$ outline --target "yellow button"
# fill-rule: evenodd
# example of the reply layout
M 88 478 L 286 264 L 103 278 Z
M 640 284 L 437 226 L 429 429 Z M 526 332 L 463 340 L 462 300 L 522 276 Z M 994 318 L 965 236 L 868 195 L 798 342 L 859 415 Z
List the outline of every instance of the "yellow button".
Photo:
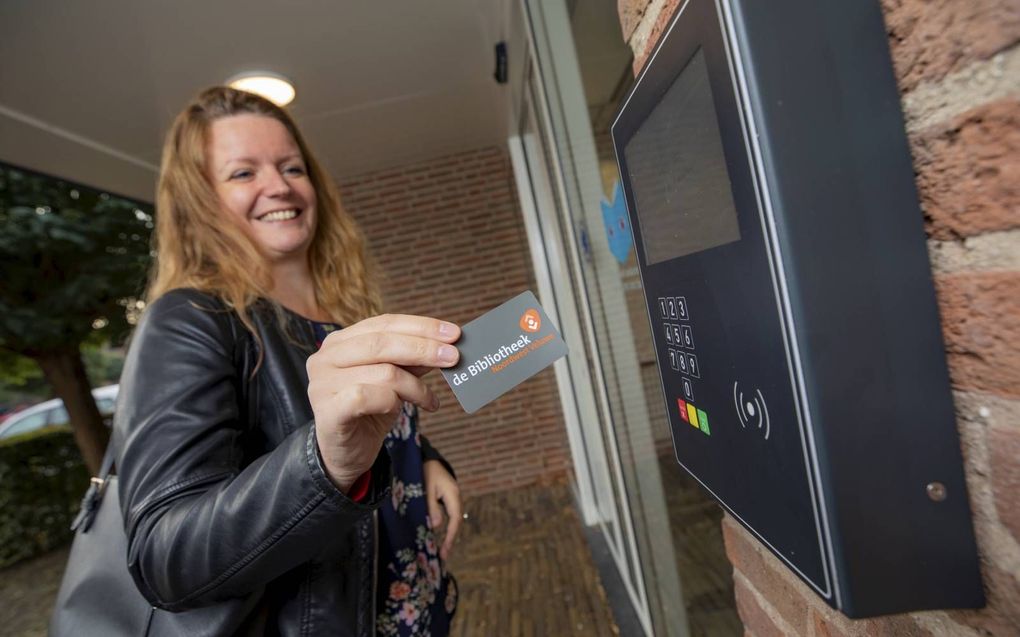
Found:
M 695 407 L 689 403 L 687 403 L 687 410 L 690 424 L 696 428 L 700 428 L 697 411 Z

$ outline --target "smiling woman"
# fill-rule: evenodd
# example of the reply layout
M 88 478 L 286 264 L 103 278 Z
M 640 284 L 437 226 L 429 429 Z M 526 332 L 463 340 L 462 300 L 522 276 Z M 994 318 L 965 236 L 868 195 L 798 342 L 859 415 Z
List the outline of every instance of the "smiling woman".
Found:
M 458 597 L 455 583 L 444 567 L 462 519 L 459 490 L 451 468 L 418 430 L 418 408 L 435 412 L 439 400 L 420 376 L 457 363 L 460 327 L 433 318 L 379 314 L 381 304 L 358 227 L 340 205 L 336 190 L 309 150 L 289 114 L 262 97 L 219 86 L 201 93 L 176 119 L 166 140 L 157 197 L 156 257 L 145 312 L 133 336 L 121 379 L 121 396 L 111 441 L 117 472 L 115 489 L 123 518 L 92 532 L 123 526 L 125 546 L 106 562 L 122 560 L 143 600 L 133 606 L 151 635 L 207 634 L 446 635 Z M 80 625 L 107 626 L 119 613 L 81 600 L 102 587 L 71 567 L 58 601 L 59 618 L 94 611 L 87 621 L 61 622 L 53 634 L 81 634 Z M 444 542 L 434 536 L 447 513 Z M 87 518 L 97 505 L 83 506 Z M 96 520 L 110 520 L 107 508 Z

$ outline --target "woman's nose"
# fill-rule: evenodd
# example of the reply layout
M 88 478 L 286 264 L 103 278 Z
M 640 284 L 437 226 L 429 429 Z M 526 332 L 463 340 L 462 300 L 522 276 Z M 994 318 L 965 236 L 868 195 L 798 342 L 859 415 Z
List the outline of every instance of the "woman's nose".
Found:
M 279 171 L 268 171 L 263 184 L 263 188 L 266 195 L 272 197 L 278 197 L 288 195 L 291 191 L 291 186 L 288 180 Z

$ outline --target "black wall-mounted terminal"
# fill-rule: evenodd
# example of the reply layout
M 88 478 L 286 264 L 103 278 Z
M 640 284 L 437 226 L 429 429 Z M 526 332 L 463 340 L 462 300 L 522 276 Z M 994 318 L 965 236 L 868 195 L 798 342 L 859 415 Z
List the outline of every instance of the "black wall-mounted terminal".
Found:
M 508 81 L 508 64 L 507 47 L 505 42 L 500 42 L 495 45 L 495 68 L 493 76 L 497 83 L 504 84 Z
M 928 608 L 982 607 L 984 600 L 938 315 L 911 162 L 880 9 L 874 0 L 688 0 L 682 2 L 611 129 L 634 234 L 677 460 L 739 520 L 824 599 L 853 618 Z

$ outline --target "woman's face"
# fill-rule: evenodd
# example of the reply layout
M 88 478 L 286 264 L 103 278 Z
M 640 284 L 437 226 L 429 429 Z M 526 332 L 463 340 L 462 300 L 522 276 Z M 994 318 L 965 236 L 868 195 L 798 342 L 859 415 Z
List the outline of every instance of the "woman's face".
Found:
M 215 189 L 225 209 L 250 235 L 274 263 L 305 257 L 316 228 L 316 195 L 299 148 L 286 127 L 276 119 L 259 115 L 243 114 L 216 119 L 210 127 L 207 151 L 208 168 Z

